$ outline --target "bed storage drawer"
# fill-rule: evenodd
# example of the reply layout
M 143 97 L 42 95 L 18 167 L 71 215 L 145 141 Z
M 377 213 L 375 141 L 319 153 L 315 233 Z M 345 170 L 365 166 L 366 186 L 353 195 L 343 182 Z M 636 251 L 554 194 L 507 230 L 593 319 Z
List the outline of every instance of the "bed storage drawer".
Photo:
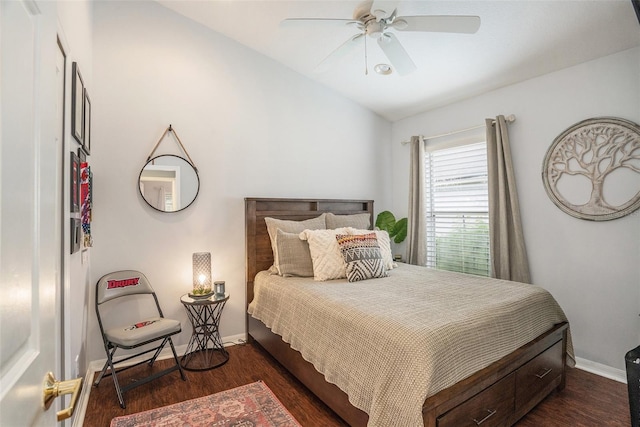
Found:
M 509 421 L 512 417 L 514 406 L 514 396 L 513 392 L 515 385 L 515 374 L 512 373 L 506 377 L 451 410 L 439 418 L 437 423 L 438 427 L 462 427 L 469 426 L 474 427 L 480 425 L 484 427 L 488 427 L 509 425 Z
M 516 371 L 516 404 L 517 412 L 527 411 L 538 403 L 553 389 L 557 387 L 561 380 L 563 368 L 563 348 L 561 340 L 524 365 Z

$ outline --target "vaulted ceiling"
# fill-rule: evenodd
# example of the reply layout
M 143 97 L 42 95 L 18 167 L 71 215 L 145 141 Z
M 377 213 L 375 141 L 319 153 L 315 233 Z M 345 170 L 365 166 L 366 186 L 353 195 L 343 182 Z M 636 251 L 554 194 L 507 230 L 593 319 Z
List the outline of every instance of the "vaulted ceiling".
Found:
M 327 69 L 320 72 L 317 66 L 340 45 L 358 32 L 354 25 L 331 25 L 313 23 L 284 26 L 280 22 L 287 18 L 333 18 L 352 19 L 354 11 L 363 1 L 335 0 L 234 0 L 157 0 L 163 5 L 283 64 L 393 121 L 465 98 L 640 45 L 640 25 L 630 0 L 587 0 L 435 1 L 429 0 L 375 1 L 375 8 L 390 13 L 396 7 L 398 16 L 427 15 L 469 15 L 481 17 L 480 29 L 474 34 L 431 32 L 404 32 L 392 30 L 417 67 L 414 72 L 403 76 L 394 70 L 390 75 L 379 75 L 373 69 L 376 64 L 386 64 L 390 62 L 373 38 L 367 37 L 366 50 L 364 42 L 340 57 L 333 58 Z

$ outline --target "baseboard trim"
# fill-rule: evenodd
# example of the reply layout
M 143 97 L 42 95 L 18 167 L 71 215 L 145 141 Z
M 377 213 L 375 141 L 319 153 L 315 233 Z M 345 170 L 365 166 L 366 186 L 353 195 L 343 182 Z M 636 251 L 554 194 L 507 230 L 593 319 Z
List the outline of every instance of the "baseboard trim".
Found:
M 83 425 L 87 407 L 92 385 L 91 380 L 95 371 L 89 368 L 86 373 L 83 379 L 82 391 L 73 417 L 72 427 L 82 427 Z
M 90 362 L 84 378 L 83 387 L 74 418 L 73 419 L 72 427 L 82 427 L 83 425 L 90 394 L 93 384 L 93 379 L 96 372 L 101 371 L 106 362 L 106 358 L 102 359 L 96 360 Z M 247 334 L 244 333 L 231 336 L 223 337 L 222 340 L 225 347 L 244 344 L 247 340 Z M 165 347 L 159 356 L 157 360 L 163 360 L 173 357 L 170 347 Z M 175 346 L 179 358 L 186 352 L 187 344 Z M 134 364 L 140 360 L 144 360 L 144 355 L 139 358 L 135 358 L 128 362 L 128 364 Z
M 618 369 L 602 364 L 578 357 L 576 357 L 576 368 L 613 380 L 626 384 L 627 382 L 626 371 Z

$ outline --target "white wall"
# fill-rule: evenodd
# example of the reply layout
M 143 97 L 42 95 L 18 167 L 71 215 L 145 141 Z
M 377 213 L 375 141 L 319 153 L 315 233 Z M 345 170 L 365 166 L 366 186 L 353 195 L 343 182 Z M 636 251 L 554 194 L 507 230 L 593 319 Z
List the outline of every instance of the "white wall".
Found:
M 58 23 L 58 35 L 66 52 L 66 99 L 65 144 L 63 160 L 65 166 L 63 175 L 64 179 L 63 209 L 65 213 L 63 239 L 65 306 L 65 375 L 69 378 L 85 375 L 87 365 L 85 344 L 87 320 L 92 306 L 89 303 L 87 290 L 90 286 L 89 263 L 91 249 L 70 254 L 70 232 L 69 193 L 70 179 L 68 171 L 69 165 L 69 151 L 77 153 L 80 146 L 71 134 L 71 108 L 72 62 L 78 63 L 85 86 L 92 97 L 93 89 L 92 62 L 92 3 L 88 1 L 58 1 L 57 5 Z M 86 159 L 91 163 L 91 156 Z
M 409 147 L 399 144 L 413 135 L 432 135 L 482 124 L 485 119 L 501 114 L 515 114 L 518 120 L 509 127 L 525 236 L 533 282 L 549 290 L 557 299 L 569 318 L 576 356 L 618 370 L 624 370 L 624 353 L 640 343 L 640 211 L 614 221 L 598 222 L 580 220 L 567 215 L 555 206 L 546 194 L 541 177 L 542 162 L 546 152 L 556 136 L 576 122 L 597 116 L 614 116 L 640 123 L 640 48 L 636 48 L 504 88 L 394 123 L 392 129 L 393 185 L 393 207 L 399 214 L 407 214 Z
M 91 158 L 95 182 L 92 263 L 92 283 L 109 271 L 132 268 L 145 272 L 158 293 L 166 316 L 182 319 L 183 330 L 176 343 L 185 345 L 192 331 L 178 297 L 191 289 L 191 253 L 201 251 L 212 252 L 213 280 L 225 280 L 231 296 L 222 316 L 221 333 L 224 338 L 245 334 L 245 278 L 244 197 L 302 197 L 375 199 L 378 212 L 390 203 L 391 176 L 388 165 L 391 123 L 263 56 L 174 13 L 153 2 L 99 2 L 94 5 L 93 96 L 94 133 Z M 141 199 L 137 189 L 137 177 L 159 136 L 171 123 L 200 171 L 201 191 L 194 204 L 183 212 L 164 214 L 153 210 Z M 91 308 L 88 348 L 90 361 L 105 358 L 95 318 Z M 161 144 L 156 154 L 178 152 L 176 143 L 169 138 Z M 125 310 L 121 317 L 132 317 Z

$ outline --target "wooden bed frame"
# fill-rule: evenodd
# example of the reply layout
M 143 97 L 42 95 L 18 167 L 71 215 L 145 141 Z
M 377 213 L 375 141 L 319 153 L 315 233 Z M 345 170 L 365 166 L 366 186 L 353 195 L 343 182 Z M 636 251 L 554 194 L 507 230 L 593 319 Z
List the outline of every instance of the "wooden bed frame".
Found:
M 565 383 L 567 331 L 569 325 L 565 322 L 555 326 L 532 341 L 487 367 L 454 385 L 426 399 L 422 408 L 424 427 L 443 427 L 467 425 L 512 425 L 554 390 L 563 390 Z M 293 220 L 303 220 L 315 217 L 325 212 L 332 212 L 339 215 L 369 213 L 373 224 L 373 200 L 245 198 L 245 210 L 247 305 L 252 301 L 255 275 L 260 271 L 268 269 L 273 264 L 273 255 L 264 217 Z M 344 420 L 352 426 L 366 426 L 368 419 L 367 413 L 349 404 L 347 395 L 335 385 L 325 381 L 324 377 L 296 351 L 262 323 L 247 314 L 247 329 L 249 338 L 259 344 Z

